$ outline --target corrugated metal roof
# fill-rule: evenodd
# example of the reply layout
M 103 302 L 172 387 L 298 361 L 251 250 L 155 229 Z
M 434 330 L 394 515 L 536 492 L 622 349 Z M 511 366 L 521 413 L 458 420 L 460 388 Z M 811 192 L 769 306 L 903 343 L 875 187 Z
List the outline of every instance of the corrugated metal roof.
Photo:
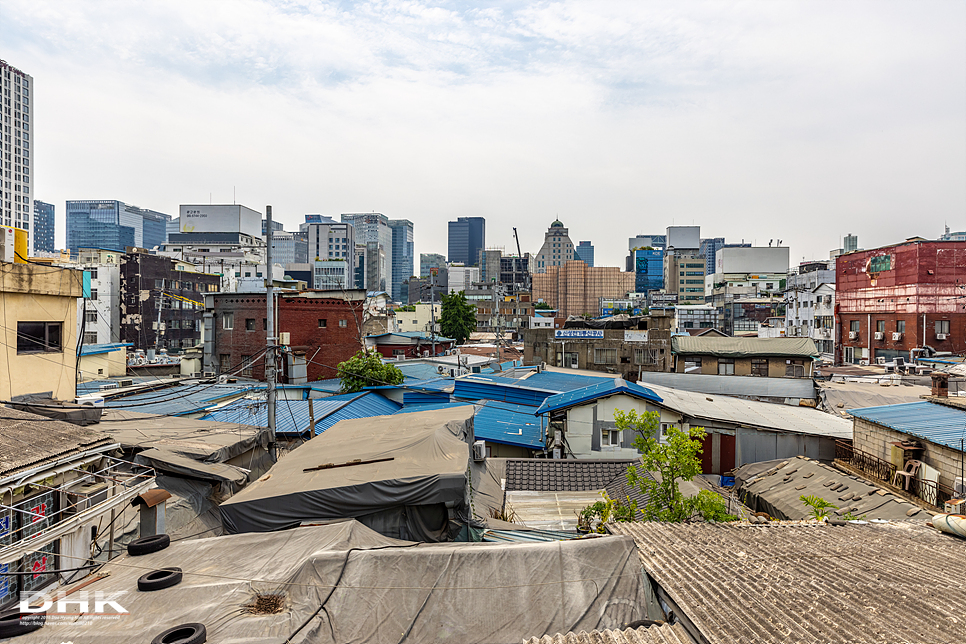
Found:
M 661 624 L 648 627 L 630 628 L 623 630 L 582 631 L 578 633 L 571 632 L 564 634 L 547 635 L 539 638 L 535 637 L 525 641 L 524 644 L 692 644 L 692 640 L 683 626 L 679 623 L 672 624 Z
M 919 401 L 907 403 L 849 410 L 853 416 L 923 439 L 958 450 L 962 449 L 960 441 L 966 437 L 966 411 L 928 401 Z
M 542 530 L 537 529 L 523 530 L 486 529 L 483 538 L 483 542 L 518 543 L 526 543 L 560 541 L 570 540 L 583 537 L 577 532 L 564 531 Z
M 312 415 L 315 419 L 315 434 L 320 434 L 341 420 L 389 415 L 398 411 L 399 405 L 372 392 L 345 394 L 310 401 L 304 400 L 278 400 L 276 410 L 276 433 L 281 434 L 296 434 L 306 432 L 312 423 L 308 405 L 312 402 Z M 259 399 L 245 399 L 206 415 L 202 419 L 224 422 L 239 423 L 262 427 L 267 426 L 267 401 Z
M 672 336 L 671 341 L 672 353 L 694 355 L 709 355 L 728 358 L 738 358 L 756 356 L 774 356 L 807 358 L 820 356 L 820 354 L 814 341 L 809 338 L 769 338 L 747 337 L 687 336 Z
M 456 379 L 454 394 L 456 398 L 467 400 L 479 400 L 483 399 L 501 401 L 510 403 L 536 406 L 541 404 L 546 398 L 553 396 L 555 392 L 529 386 L 523 381 L 488 375 L 475 374 Z
M 437 365 L 425 363 L 398 363 L 390 361 L 387 363 L 392 364 L 402 371 L 407 381 L 412 380 L 423 380 L 435 378 L 440 376 Z
M 545 414 L 557 410 L 565 409 L 576 406 L 605 397 L 620 394 L 628 395 L 638 398 L 655 402 L 661 402 L 661 397 L 651 390 L 636 383 L 626 381 L 621 378 L 613 378 L 579 389 L 558 394 L 546 399 L 537 411 L 538 414 Z
M 693 418 L 725 422 L 742 426 L 837 438 L 852 439 L 852 422 L 812 408 L 753 401 L 734 397 L 718 395 L 713 396 L 705 394 L 678 390 L 651 384 L 652 389 L 663 400 L 659 405 Z
M 739 395 L 797 399 L 804 398 L 815 399 L 815 384 L 810 378 L 780 378 L 664 372 L 645 372 L 640 374 L 638 382 L 645 385 L 656 384 L 676 389 L 710 394 Z
M 543 371 L 538 373 L 532 372 L 526 378 L 520 379 L 525 386 L 531 386 L 558 392 L 570 391 L 598 383 L 603 380 L 612 380 L 612 377 L 604 376 L 599 377 L 576 374 L 569 374 L 551 371 Z
M 961 562 L 966 554 L 966 542 L 923 526 L 906 523 L 889 523 L 837 526 L 822 524 L 682 524 L 640 522 L 607 524 L 611 532 L 633 536 L 644 570 L 669 596 L 709 644 L 815 642 L 827 644 L 869 644 L 885 642 L 960 642 L 966 610 L 966 592 L 961 567 L 949 562 Z
M 484 401 L 483 405 L 478 405 L 474 420 L 474 435 L 476 439 L 534 449 L 543 449 L 545 445 L 541 419 L 534 415 L 535 408 L 531 406 L 517 405 L 504 402 L 496 402 Z
M 179 416 L 204 412 L 233 397 L 240 397 L 259 386 L 248 383 L 224 384 L 197 383 L 182 385 L 130 395 L 119 398 L 106 399 L 105 406 L 109 408 L 126 409 L 143 413 Z
M 80 352 L 80 356 L 94 355 L 108 353 L 119 350 L 119 349 L 133 346 L 133 343 L 111 343 L 109 344 L 101 344 L 83 345 Z
M 427 411 L 433 411 L 442 409 L 462 406 L 473 403 L 453 402 L 449 402 L 445 403 L 424 403 L 406 404 L 394 414 L 403 414 Z

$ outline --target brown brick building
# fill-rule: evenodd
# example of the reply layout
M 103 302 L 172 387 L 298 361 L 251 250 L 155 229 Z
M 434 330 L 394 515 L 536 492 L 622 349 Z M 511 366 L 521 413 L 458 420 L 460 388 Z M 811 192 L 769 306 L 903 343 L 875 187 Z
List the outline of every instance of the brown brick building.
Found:
M 308 381 L 337 377 L 336 366 L 362 349 L 360 335 L 366 294 L 364 290 L 334 291 L 283 291 L 277 298 L 278 333 L 289 333 L 289 349 L 305 354 Z M 242 368 L 236 375 L 263 380 L 265 376 L 264 360 L 259 357 L 266 347 L 266 293 L 217 293 L 206 296 L 205 324 L 213 333 L 206 333 L 204 364 L 205 370 L 217 373 L 230 373 Z M 280 382 L 288 382 L 289 377 L 287 359 L 280 361 Z
M 532 300 L 536 302 L 542 300 L 559 311 L 559 315 L 566 318 L 572 315 L 589 315 L 596 318 L 600 313 L 600 298 L 622 298 L 635 290 L 635 274 L 621 271 L 616 267 L 590 267 L 581 261 L 569 261 L 561 266 L 548 266 L 545 273 L 533 275 Z
M 855 363 L 866 360 L 874 364 L 878 358 L 890 360 L 898 355 L 910 360 L 912 350 L 928 346 L 937 351 L 966 352 L 966 242 L 932 241 L 915 238 L 899 244 L 838 256 L 836 264 L 836 312 L 838 320 L 836 362 Z

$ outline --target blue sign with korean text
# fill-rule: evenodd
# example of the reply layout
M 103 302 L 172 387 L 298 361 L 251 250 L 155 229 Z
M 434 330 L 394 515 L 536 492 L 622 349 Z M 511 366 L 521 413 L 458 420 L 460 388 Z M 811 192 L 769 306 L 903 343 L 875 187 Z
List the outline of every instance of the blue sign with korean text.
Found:
M 604 335 L 604 331 L 601 329 L 562 329 L 558 330 L 555 330 L 555 338 L 562 339 L 603 339 Z

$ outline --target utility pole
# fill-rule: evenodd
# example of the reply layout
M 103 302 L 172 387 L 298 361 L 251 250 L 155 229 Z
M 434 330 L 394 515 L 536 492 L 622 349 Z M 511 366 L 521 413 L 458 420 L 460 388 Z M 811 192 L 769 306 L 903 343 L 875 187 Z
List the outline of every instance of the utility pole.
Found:
M 266 290 L 267 314 L 267 345 L 265 374 L 267 382 L 267 414 L 271 448 L 274 456 L 276 440 L 276 389 L 275 385 L 276 375 L 275 371 L 276 363 L 275 349 L 276 341 L 275 317 L 274 312 L 274 296 L 272 262 L 272 246 L 273 242 L 272 219 L 272 205 L 267 205 L 266 210 L 266 241 L 267 245 L 266 252 L 267 271 Z
M 436 357 L 435 323 L 436 325 L 435 316 L 435 281 L 438 268 L 433 267 L 430 271 L 431 307 L 431 328 L 432 356 Z

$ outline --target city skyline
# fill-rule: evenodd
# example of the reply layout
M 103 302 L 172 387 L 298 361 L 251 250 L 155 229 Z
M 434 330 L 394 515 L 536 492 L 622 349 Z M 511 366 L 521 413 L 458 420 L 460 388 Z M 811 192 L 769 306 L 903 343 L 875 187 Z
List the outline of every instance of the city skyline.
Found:
M 0 57 L 34 78 L 35 180 L 30 196 L 57 205 L 57 247 L 64 247 L 64 202 L 109 196 L 161 212 L 173 212 L 180 203 L 244 203 L 261 210 L 269 202 L 289 231 L 308 213 L 379 212 L 418 226 L 414 254 L 446 251 L 445 223 L 458 216 L 483 216 L 489 221 L 488 245 L 516 251 L 511 228 L 518 226 L 522 251 L 536 253 L 545 227 L 559 217 L 578 238 L 594 239 L 597 265 L 622 266 L 624 238 L 675 224 L 701 224 L 706 236 L 766 245 L 769 239 L 784 239 L 794 261 L 825 258 L 847 232 L 857 233 L 867 249 L 917 235 L 938 239 L 945 224 L 962 230 L 966 201 L 966 117 L 963 4 L 895 3 L 886 13 L 867 3 L 754 5 L 728 10 L 710 5 L 613 5 L 604 10 L 582 3 L 478 9 L 416 3 L 344 10 L 326 5 L 288 8 L 255 1 L 233 10 L 147 3 L 143 12 L 120 15 L 105 8 L 13 0 L 5 4 Z M 110 101 L 63 101 L 58 97 L 83 95 L 95 85 L 115 97 Z M 147 37 L 93 37 L 89 34 L 142 33 Z M 210 47 L 209 33 L 219 33 L 220 47 Z M 176 50 L 167 35 L 183 31 Z M 255 122 L 257 136 L 240 137 Z

